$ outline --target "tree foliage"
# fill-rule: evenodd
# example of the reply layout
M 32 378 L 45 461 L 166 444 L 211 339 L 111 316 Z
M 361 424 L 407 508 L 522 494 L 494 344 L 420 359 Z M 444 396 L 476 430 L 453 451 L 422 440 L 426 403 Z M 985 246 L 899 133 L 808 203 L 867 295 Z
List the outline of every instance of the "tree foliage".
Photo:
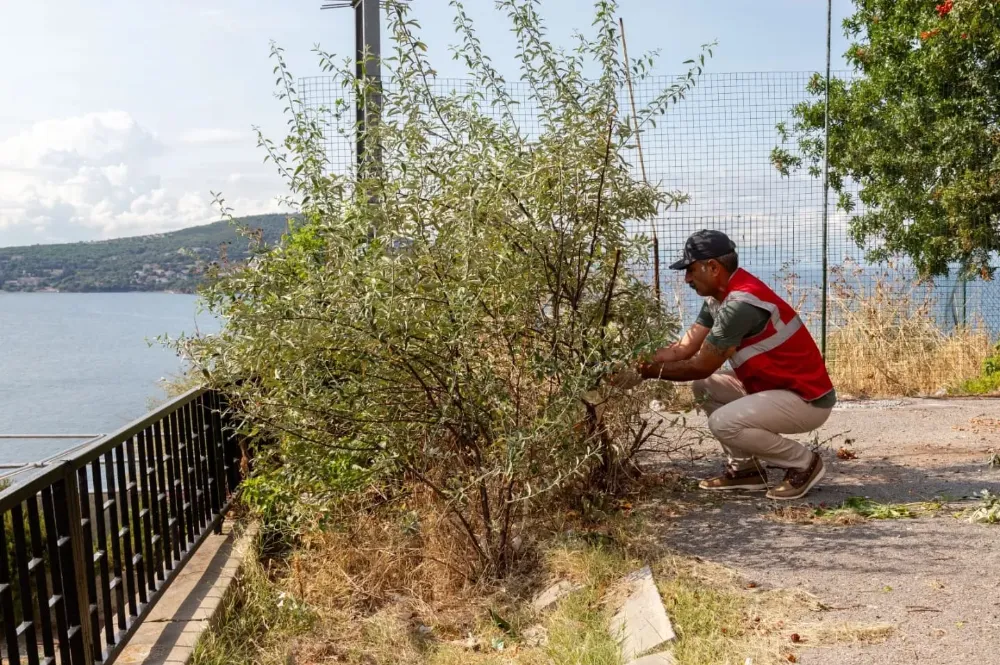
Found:
M 304 110 L 278 48 L 273 50 L 279 95 L 288 106 L 290 134 L 281 145 L 260 139 L 269 159 L 288 180 L 291 201 L 304 217 L 281 247 L 261 253 L 247 265 L 221 271 L 202 294 L 209 308 L 227 321 L 219 336 L 179 340 L 178 344 L 214 384 L 227 390 L 249 433 L 278 442 L 258 450 L 258 476 L 247 485 L 250 497 L 277 512 L 307 496 L 317 500 L 376 495 L 381 502 L 414 485 L 429 493 L 448 516 L 446 523 L 464 536 L 477 572 L 505 571 L 524 518 L 551 492 L 578 482 L 583 489 L 615 489 L 652 432 L 635 401 L 614 398 L 599 407 L 581 397 L 600 392 L 608 374 L 674 339 L 677 321 L 655 300 L 650 283 L 635 276 L 648 268 L 649 242 L 629 227 L 645 227 L 658 208 L 677 199 L 637 179 L 627 158 L 635 137 L 631 117 L 618 106 L 624 74 L 613 0 L 595 2 L 594 37 L 581 37 L 574 51 L 557 50 L 547 41 L 536 0 L 499 0 L 516 36 L 522 79 L 529 84 L 541 131 L 537 136 L 521 125 L 504 80 L 485 54 L 461 2 L 452 0 L 459 45 L 453 51 L 480 86 L 436 95 L 433 69 L 405 3 L 388 2 L 392 52 L 382 63 L 386 72 L 380 121 L 369 126 L 364 139 L 380 151 L 382 161 L 347 175 L 331 171 L 323 147 L 326 128 Z M 352 79 L 353 62 L 341 66 L 321 52 L 322 66 L 345 82 L 345 98 L 372 95 L 373 81 Z M 645 119 L 663 110 L 693 84 L 701 65 L 692 62 L 692 73 L 638 114 Z M 632 62 L 636 78 L 647 76 L 649 59 Z M 595 63 L 600 76 L 584 78 L 586 63 Z M 348 112 L 349 101 L 330 112 Z
M 1000 4 L 992 0 L 855 0 L 855 13 L 844 21 L 845 34 L 853 41 L 845 56 L 855 71 L 855 77 L 830 81 L 830 181 L 842 209 L 852 213 L 851 236 L 878 261 L 893 255 L 907 255 L 923 275 L 947 275 L 949 263 L 960 262 L 967 272 L 992 276 L 991 254 L 1000 248 L 1000 124 Z M 801 151 L 776 148 L 771 159 L 784 174 L 805 164 L 816 175 L 823 161 L 824 79 L 817 74 L 808 90 L 820 100 L 797 105 L 792 132 Z M 846 186 L 851 180 L 860 186 L 856 200 Z

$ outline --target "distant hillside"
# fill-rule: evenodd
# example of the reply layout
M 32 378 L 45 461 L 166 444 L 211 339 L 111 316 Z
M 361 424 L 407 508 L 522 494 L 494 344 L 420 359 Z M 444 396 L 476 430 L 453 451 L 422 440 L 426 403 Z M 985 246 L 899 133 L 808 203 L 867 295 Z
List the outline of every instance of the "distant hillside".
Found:
M 193 292 L 201 279 L 207 265 L 220 259 L 223 246 L 228 261 L 244 261 L 248 255 L 248 240 L 237 233 L 229 222 L 217 222 L 167 233 L 102 241 L 0 248 L 0 291 L 57 291 L 70 292 L 119 291 L 164 291 Z M 287 229 L 287 214 L 250 216 L 239 220 L 242 224 L 262 231 L 265 244 L 276 244 Z

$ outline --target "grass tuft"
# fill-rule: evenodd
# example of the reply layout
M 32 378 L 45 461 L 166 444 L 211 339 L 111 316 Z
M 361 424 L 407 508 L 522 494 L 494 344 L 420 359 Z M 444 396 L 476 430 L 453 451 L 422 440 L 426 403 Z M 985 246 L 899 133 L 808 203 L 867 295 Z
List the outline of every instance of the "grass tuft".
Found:
M 800 630 L 800 639 L 803 644 L 811 646 L 822 646 L 843 643 L 877 643 L 888 639 L 895 631 L 895 627 L 890 624 L 875 624 L 841 623 L 833 624 L 817 623 L 802 626 Z
M 250 665 L 286 665 L 285 651 L 289 640 L 307 633 L 315 624 L 315 615 L 291 593 L 275 585 L 268 571 L 257 556 L 249 552 L 242 566 L 240 575 L 234 583 L 221 613 L 221 618 L 213 628 L 203 634 L 196 647 L 191 661 L 193 665 L 230 665 L 235 662 Z
M 980 504 L 975 508 L 968 511 L 968 521 L 972 523 L 993 524 L 1000 523 L 1000 496 L 984 489 L 977 495 L 980 500 Z
M 807 506 L 782 506 L 769 514 L 770 518 L 778 521 L 798 523 L 823 523 L 843 525 L 851 525 L 861 523 L 868 520 L 909 519 L 936 512 L 942 509 L 943 503 L 939 501 L 905 503 L 906 504 L 876 502 L 865 497 L 850 497 L 842 503 L 832 507 L 821 504 L 815 507 Z

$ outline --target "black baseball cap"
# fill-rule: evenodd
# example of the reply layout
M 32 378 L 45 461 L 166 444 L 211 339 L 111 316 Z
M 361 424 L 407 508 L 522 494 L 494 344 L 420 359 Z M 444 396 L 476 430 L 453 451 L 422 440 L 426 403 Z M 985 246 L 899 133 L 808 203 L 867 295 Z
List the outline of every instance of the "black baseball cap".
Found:
M 670 265 L 670 269 L 677 270 L 683 270 L 696 261 L 717 258 L 731 253 L 736 250 L 736 246 L 726 234 L 720 231 L 710 230 L 700 230 L 691 235 L 686 242 L 682 259 Z

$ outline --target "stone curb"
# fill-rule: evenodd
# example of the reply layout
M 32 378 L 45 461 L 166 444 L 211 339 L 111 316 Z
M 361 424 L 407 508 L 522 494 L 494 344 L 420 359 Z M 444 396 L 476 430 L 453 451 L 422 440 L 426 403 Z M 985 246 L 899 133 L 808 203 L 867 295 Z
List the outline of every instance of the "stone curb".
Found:
M 252 525 L 237 537 L 231 521 L 225 521 L 222 535 L 212 534 L 207 538 L 170 586 L 116 660 L 116 663 L 131 665 L 185 665 L 190 661 L 197 643 L 203 633 L 219 621 L 234 582 L 248 553 L 252 553 L 257 534 L 257 525 Z

